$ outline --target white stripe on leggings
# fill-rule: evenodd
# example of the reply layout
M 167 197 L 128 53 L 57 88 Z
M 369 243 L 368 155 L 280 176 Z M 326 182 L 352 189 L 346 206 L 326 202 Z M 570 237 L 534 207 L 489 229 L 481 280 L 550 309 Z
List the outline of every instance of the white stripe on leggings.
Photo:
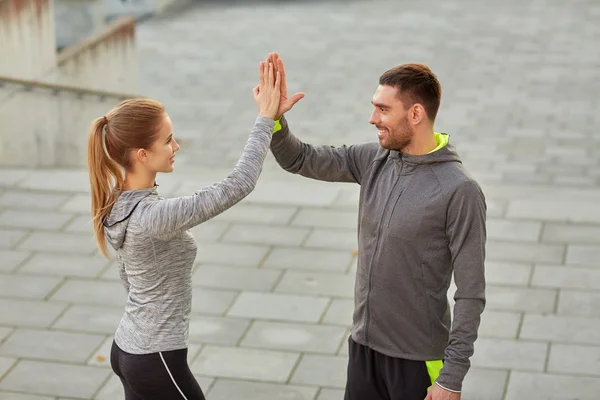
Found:
M 187 400 L 186 396 L 184 394 L 179 387 L 173 377 L 165 361 L 161 352 L 159 352 L 160 357 L 171 379 L 177 389 L 180 393 L 182 395 L 183 399 Z

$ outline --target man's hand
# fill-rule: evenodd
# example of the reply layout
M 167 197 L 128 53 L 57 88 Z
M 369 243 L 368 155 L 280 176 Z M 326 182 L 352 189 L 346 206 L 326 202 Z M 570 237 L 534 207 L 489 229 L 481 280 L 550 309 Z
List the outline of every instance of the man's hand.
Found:
M 434 383 L 426 396 L 425 400 L 460 400 L 462 394 L 449 391 L 445 389 Z
M 292 109 L 295 104 L 304 97 L 304 93 L 300 92 L 295 94 L 290 98 L 288 98 L 288 94 L 286 78 L 284 66 L 283 61 L 279 57 L 278 53 L 270 53 L 266 60 L 267 66 L 270 61 L 275 67 L 275 73 L 280 72 L 281 87 L 280 91 L 281 93 L 281 97 L 279 109 L 277 113 L 276 119 L 279 119 L 283 114 Z

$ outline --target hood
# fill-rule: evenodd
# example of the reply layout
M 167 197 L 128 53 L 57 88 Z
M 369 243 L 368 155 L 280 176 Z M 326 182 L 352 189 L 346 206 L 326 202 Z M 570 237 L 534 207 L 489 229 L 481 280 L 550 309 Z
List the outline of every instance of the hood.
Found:
M 129 218 L 135 209 L 142 200 L 152 194 L 157 194 L 156 187 L 151 188 L 127 191 L 122 192 L 116 191 L 117 200 L 113 206 L 109 215 L 104 222 L 105 232 L 105 236 L 108 241 L 115 250 L 119 249 L 123 244 L 129 222 Z
M 454 146 L 449 143 L 449 135 L 445 134 L 436 134 L 436 139 L 438 142 L 438 147 L 430 153 L 421 155 L 411 155 L 395 150 L 389 150 L 389 157 L 402 161 L 410 171 L 420 165 L 424 165 L 447 162 L 462 162 Z

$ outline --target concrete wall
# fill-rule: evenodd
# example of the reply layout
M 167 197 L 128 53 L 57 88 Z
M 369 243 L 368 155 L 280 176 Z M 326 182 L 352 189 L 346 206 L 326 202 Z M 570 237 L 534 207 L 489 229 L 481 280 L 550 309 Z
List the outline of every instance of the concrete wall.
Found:
M 6 75 L 26 79 L 38 79 L 53 70 L 56 65 L 56 45 L 54 29 L 53 7 L 51 0 L 0 0 L 0 75 Z
M 4 77 L 0 77 L 0 151 L 0 167 L 22 167 L 26 168 L 49 167 L 85 167 L 87 163 L 87 141 L 88 131 L 92 120 L 103 115 L 123 99 L 134 97 L 133 95 L 94 91 L 86 89 L 27 81 Z
M 138 88 L 138 81 L 137 62 L 135 46 L 135 21 L 131 18 L 119 18 L 106 25 L 102 30 L 89 37 L 82 40 L 58 53 L 57 60 L 57 72 L 55 81 L 59 83 L 84 87 L 92 89 L 123 92 L 136 92 Z
M 133 18 L 121 18 L 112 22 L 88 37 L 57 53 L 53 17 L 53 0 L 0 0 L 0 122 L 0 166 L 23 167 L 81 167 L 87 164 L 87 135 L 90 122 L 95 118 L 103 115 L 122 99 L 136 97 L 138 86 L 135 47 L 135 22 Z

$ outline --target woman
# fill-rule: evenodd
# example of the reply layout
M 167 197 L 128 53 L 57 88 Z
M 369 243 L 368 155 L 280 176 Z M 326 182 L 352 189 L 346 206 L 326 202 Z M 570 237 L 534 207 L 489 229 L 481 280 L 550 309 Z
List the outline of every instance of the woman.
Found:
M 99 249 L 108 257 L 106 241 L 114 248 L 121 278 L 128 295 L 124 314 L 116 331 L 111 352 L 111 366 L 123 383 L 126 400 L 171 399 L 204 400 L 204 396 L 187 363 L 188 336 L 191 307 L 191 275 L 197 247 L 189 229 L 223 212 L 247 196 L 255 187 L 270 143 L 280 100 L 280 78 L 271 64 L 262 62 L 260 66 L 260 84 L 253 90 L 259 113 L 240 160 L 227 178 L 190 196 L 166 199 L 159 196 L 154 182 L 157 172 L 173 172 L 175 156 L 179 146 L 173 137 L 171 122 L 162 105 L 152 100 L 135 99 L 122 102 L 105 116 L 94 120 L 89 137 L 88 157 L 95 236 Z

